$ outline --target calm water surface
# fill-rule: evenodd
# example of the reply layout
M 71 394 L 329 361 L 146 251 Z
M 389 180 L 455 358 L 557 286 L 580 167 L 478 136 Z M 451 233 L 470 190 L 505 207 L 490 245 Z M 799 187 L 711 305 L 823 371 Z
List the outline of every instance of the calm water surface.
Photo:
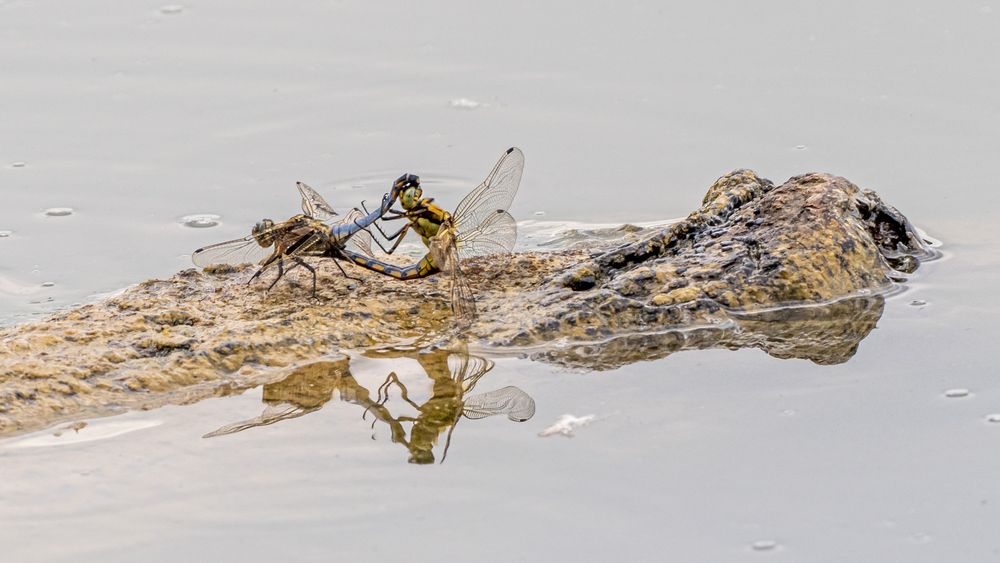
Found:
M 289 6 L 267 3 L 217 2 L 165 7 L 117 1 L 56 5 L 0 0 L 0 235 L 0 324 L 18 323 L 190 266 L 189 252 L 206 243 L 241 236 L 262 216 L 282 218 L 296 212 L 295 180 L 308 181 L 340 209 L 376 199 L 402 171 L 418 173 L 447 208 L 484 175 L 504 147 L 516 144 L 528 155 L 524 181 L 512 212 L 519 219 L 608 223 L 661 220 L 688 214 L 716 176 L 746 166 L 776 181 L 807 171 L 830 171 L 875 190 L 943 244 L 944 259 L 923 266 L 901 293 L 888 299 L 881 320 L 848 363 L 832 366 L 772 358 L 757 350 L 688 352 L 607 372 L 573 372 L 513 357 L 498 357 L 476 384 L 475 394 L 515 387 L 536 403 L 530 420 L 462 417 L 452 431 L 446 461 L 440 434 L 432 466 L 407 463 L 414 451 L 390 439 L 391 425 L 366 412 L 355 393 L 376 390 L 393 371 L 418 407 L 436 395 L 433 378 L 415 358 L 350 357 L 350 375 L 359 387 L 266 387 L 235 396 L 90 421 L 81 429 L 54 430 L 0 442 L 0 543 L 10 561 L 341 560 L 468 558 L 490 561 L 743 561 L 994 561 L 1000 558 L 1000 425 L 987 419 L 1000 411 L 996 361 L 1000 240 L 994 225 L 1000 189 L 992 164 L 1000 148 L 1000 4 L 979 1 L 919 6 L 898 1 L 877 6 L 784 2 L 673 7 L 654 3 L 601 4 L 333 2 Z M 286 408 L 290 396 L 301 402 L 286 420 L 210 438 L 204 434 Z M 566 414 L 594 418 L 573 436 L 538 436 Z M 393 386 L 386 407 L 394 418 L 418 415 Z M 189 214 L 218 214 L 218 226 L 194 229 L 181 224 Z

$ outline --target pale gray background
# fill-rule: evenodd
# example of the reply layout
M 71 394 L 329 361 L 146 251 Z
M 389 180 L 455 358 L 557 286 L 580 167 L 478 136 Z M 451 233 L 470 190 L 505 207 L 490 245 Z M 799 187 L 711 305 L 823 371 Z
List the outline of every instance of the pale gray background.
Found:
M 697 206 L 707 185 L 730 169 L 747 166 L 776 181 L 807 171 L 829 171 L 876 190 L 944 244 L 945 259 L 921 269 L 904 294 L 891 298 L 880 325 L 849 364 L 831 367 L 771 359 L 759 351 L 686 353 L 610 373 L 572 374 L 524 361 L 503 360 L 487 379 L 491 388 L 515 383 L 536 397 L 539 414 L 523 426 L 497 420 L 462 423 L 445 465 L 417 468 L 382 433 L 374 443 L 357 410 L 340 403 L 292 422 L 209 441 L 200 434 L 260 411 L 259 393 L 124 417 L 163 424 L 110 439 L 54 448 L 0 448 L 0 542 L 10 560 L 357 560 L 740 561 L 994 561 L 1000 559 L 1000 426 L 983 419 L 1000 408 L 995 359 L 999 241 L 995 228 L 1000 115 L 1000 6 L 991 2 L 716 2 L 706 3 L 454 2 L 192 2 L 173 15 L 139 2 L 26 2 L 0 0 L 0 229 L 15 233 L 0 240 L 0 322 L 9 323 L 189 266 L 192 248 L 241 235 L 264 214 L 280 218 L 296 212 L 294 180 L 309 181 L 340 209 L 377 196 L 402 171 L 419 173 L 448 207 L 485 174 L 504 148 L 518 144 L 528 156 L 524 182 L 512 211 L 520 219 L 599 222 L 647 221 L 682 216 Z M 571 440 L 535 436 L 565 412 L 603 417 Z M 190 230 L 178 218 L 199 212 L 223 215 L 220 227 Z M 44 217 L 44 208 L 73 206 L 73 217 Z M 777 540 L 777 551 L 752 552 L 752 541 Z M 973 389 L 965 399 L 942 398 L 952 386 Z M 482 103 L 475 110 L 451 107 L 461 97 Z M 372 382 L 394 367 L 371 366 Z

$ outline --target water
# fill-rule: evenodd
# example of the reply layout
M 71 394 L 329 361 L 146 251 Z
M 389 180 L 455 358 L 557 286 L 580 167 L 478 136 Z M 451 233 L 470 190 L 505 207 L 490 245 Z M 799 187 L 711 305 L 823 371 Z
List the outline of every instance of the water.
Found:
M 75 212 L 72 208 L 66 207 L 56 207 L 52 208 L 49 208 L 44 211 L 44 215 L 52 217 L 62 217 L 71 215 Z
M 570 372 L 512 357 L 499 358 L 480 384 L 485 392 L 515 385 L 535 401 L 535 416 L 521 424 L 499 415 L 456 425 L 446 462 L 421 467 L 407 462 L 411 453 L 339 395 L 303 416 L 214 438 L 202 435 L 263 413 L 265 390 L 134 413 L 0 443 L 0 541 L 9 560 L 80 561 L 423 559 L 469 554 L 485 560 L 882 561 L 990 561 L 1000 557 L 1000 464 L 996 359 L 1000 239 L 994 226 L 1000 188 L 991 168 L 1000 128 L 1000 19 L 989 3 L 843 5 L 778 2 L 765 6 L 727 2 L 694 6 L 506 3 L 491 4 L 338 2 L 285 8 L 269 3 L 223 2 L 161 8 L 108 0 L 83 4 L 0 3 L 0 122 L 0 226 L 13 234 L 0 241 L 0 323 L 16 323 L 189 266 L 193 248 L 244 235 L 257 220 L 298 213 L 295 180 L 315 186 L 339 211 L 377 198 L 405 170 L 420 174 L 446 209 L 481 179 L 505 146 L 525 150 L 527 171 L 511 213 L 521 221 L 544 209 L 546 225 L 524 228 L 526 248 L 558 235 L 550 225 L 664 221 L 693 211 L 713 179 L 736 167 L 750 167 L 776 181 L 812 170 L 835 172 L 878 192 L 943 244 L 944 259 L 923 266 L 887 305 L 878 325 L 848 363 L 832 366 L 772 358 L 757 350 L 687 352 L 598 374 Z M 373 392 L 393 370 L 423 399 L 429 382 L 414 360 L 351 358 L 351 372 Z M 566 415 L 595 418 L 570 438 L 537 436 Z M 209 210 L 226 218 L 211 229 L 186 228 L 177 220 L 194 210 Z M 60 218 L 39 213 L 56 205 L 80 211 Z M 958 387 L 975 392 L 953 400 L 942 395 Z
M 221 216 L 214 214 L 194 214 L 192 215 L 187 215 L 181 218 L 180 221 L 182 225 L 193 228 L 208 228 L 218 226 L 221 219 Z

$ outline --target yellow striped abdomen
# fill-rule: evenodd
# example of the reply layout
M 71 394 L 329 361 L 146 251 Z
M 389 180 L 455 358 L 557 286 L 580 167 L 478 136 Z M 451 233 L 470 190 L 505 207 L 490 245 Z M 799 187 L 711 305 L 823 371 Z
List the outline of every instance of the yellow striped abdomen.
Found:
M 400 280 L 407 280 L 427 277 L 440 271 L 434 263 L 430 255 L 426 255 L 414 264 L 402 267 L 391 264 L 345 249 L 340 252 L 354 263 L 369 270 Z

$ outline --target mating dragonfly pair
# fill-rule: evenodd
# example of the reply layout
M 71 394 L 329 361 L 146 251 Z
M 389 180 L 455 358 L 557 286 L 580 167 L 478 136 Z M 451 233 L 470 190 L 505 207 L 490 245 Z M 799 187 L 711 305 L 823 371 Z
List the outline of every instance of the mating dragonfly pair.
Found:
M 462 200 L 451 214 L 433 203 L 433 198 L 424 198 L 418 176 L 406 173 L 395 181 L 377 209 L 366 213 L 356 208 L 341 218 L 315 190 L 303 183 L 296 183 L 302 202 L 302 212 L 280 223 L 265 219 L 257 223 L 249 236 L 200 248 L 192 254 L 193 263 L 200 267 L 224 264 L 256 263 L 260 266 L 249 281 L 257 280 L 266 270 L 277 268 L 277 276 L 267 289 L 272 287 L 291 269 L 300 266 L 311 272 L 315 296 L 317 280 L 316 271 L 308 259 L 331 258 L 346 278 L 355 279 L 339 263 L 343 261 L 401 280 L 424 278 L 440 272 L 448 273 L 451 281 L 451 307 L 459 321 L 470 322 L 476 315 L 475 300 L 460 267 L 460 261 L 475 256 L 510 252 L 516 240 L 516 222 L 507 211 L 517 191 L 523 170 L 524 156 L 518 148 L 512 147 L 505 152 L 485 180 Z M 404 267 L 379 260 L 373 252 L 372 242 L 388 255 L 394 252 L 408 230 L 416 231 L 429 251 L 417 262 Z M 406 220 L 405 225 L 389 235 L 379 226 L 379 221 Z M 388 249 L 373 236 L 370 230 L 374 226 L 391 245 Z M 397 200 L 403 210 L 392 209 Z
M 356 378 L 351 369 L 349 358 L 317 361 L 299 366 L 280 381 L 264 384 L 262 396 L 265 407 L 259 416 L 225 425 L 203 437 L 210 438 L 223 436 L 300 417 L 319 410 L 335 398 L 364 408 L 362 419 L 373 416 L 372 429 L 378 421 L 385 424 L 392 442 L 402 444 L 409 452 L 409 462 L 419 464 L 432 463 L 435 459 L 434 449 L 443 437 L 442 464 L 448 454 L 453 432 L 462 419 L 476 420 L 501 415 L 513 422 L 524 422 L 535 416 L 535 400 L 519 387 L 509 386 L 477 393 L 482 379 L 495 367 L 491 360 L 470 354 L 466 345 L 453 350 L 441 349 L 417 352 L 392 349 L 370 350 L 365 353 L 366 358 L 415 360 L 422 368 L 427 378 L 409 376 L 399 377 L 393 370 L 376 389 L 370 389 L 364 377 Z M 399 401 L 389 402 L 392 387 L 397 389 Z M 427 397 L 421 390 L 430 390 Z

